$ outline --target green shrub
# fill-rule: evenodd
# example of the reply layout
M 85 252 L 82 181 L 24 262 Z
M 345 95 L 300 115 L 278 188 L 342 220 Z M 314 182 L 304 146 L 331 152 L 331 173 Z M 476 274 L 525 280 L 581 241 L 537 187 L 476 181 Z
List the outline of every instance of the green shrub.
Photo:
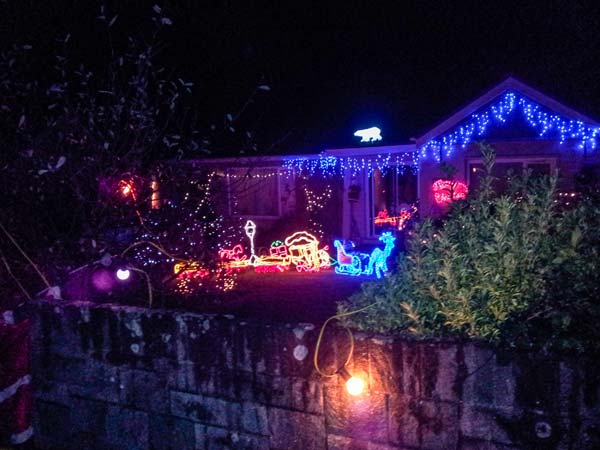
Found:
M 491 147 L 482 145 L 486 171 L 480 190 L 465 201 L 455 203 L 441 225 L 436 227 L 431 220 L 424 220 L 415 230 L 409 239 L 407 252 L 399 257 L 398 270 L 381 281 L 365 283 L 360 292 L 337 306 L 341 313 L 372 304 L 364 313 L 351 316 L 347 323 L 357 328 L 382 332 L 404 331 L 419 335 L 450 335 L 482 338 L 494 342 L 504 341 L 513 345 L 581 349 L 599 346 L 600 334 L 596 329 L 600 313 L 600 211 L 597 205 L 583 200 L 575 208 L 560 209 L 555 197 L 557 176 L 534 178 L 526 174 L 510 177 L 508 191 L 500 195 L 494 192 L 494 180 L 490 173 L 495 157 Z

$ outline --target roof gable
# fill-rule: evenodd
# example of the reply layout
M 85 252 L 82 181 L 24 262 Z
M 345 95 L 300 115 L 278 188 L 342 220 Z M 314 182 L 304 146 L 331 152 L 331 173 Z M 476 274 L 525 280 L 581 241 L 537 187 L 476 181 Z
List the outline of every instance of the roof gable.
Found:
M 541 137 L 549 130 L 558 131 L 561 137 L 561 141 L 569 137 L 577 138 L 583 141 L 591 140 L 594 147 L 596 136 L 600 134 L 600 125 L 594 120 L 568 107 L 533 88 L 513 78 L 510 77 L 464 107 L 416 140 L 417 145 L 421 150 L 422 156 L 426 156 L 429 147 L 449 147 L 459 144 L 466 145 L 473 136 L 481 136 L 484 132 L 490 119 L 490 112 L 494 118 L 504 122 L 506 117 L 515 110 L 520 108 L 526 115 L 530 126 L 537 129 Z M 485 112 L 479 112 L 485 105 L 489 105 L 489 110 Z M 463 122 L 469 122 L 460 126 Z

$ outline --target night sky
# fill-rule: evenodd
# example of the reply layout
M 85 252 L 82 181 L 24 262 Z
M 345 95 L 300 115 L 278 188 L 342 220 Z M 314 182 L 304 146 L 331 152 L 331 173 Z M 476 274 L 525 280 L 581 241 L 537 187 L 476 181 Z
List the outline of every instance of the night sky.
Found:
M 160 57 L 165 65 L 195 83 L 194 97 L 205 123 L 222 122 L 224 114 L 237 112 L 258 84 L 269 84 L 271 92 L 259 92 L 243 117 L 240 129 L 253 130 L 262 153 L 318 152 L 325 148 L 349 146 L 358 143 L 351 135 L 355 129 L 375 125 L 382 127 L 385 144 L 409 142 L 510 74 L 594 118 L 600 119 L 600 2 L 508 2 L 378 2 L 273 2 L 269 5 L 252 2 L 209 2 L 189 0 L 161 4 L 174 24 L 160 36 L 165 48 Z M 31 43 L 42 61 L 56 37 L 71 32 L 72 52 L 89 66 L 102 66 L 101 49 L 105 42 L 95 18 L 99 10 L 99 2 L 55 0 L 51 2 L 0 0 L 0 47 L 17 41 Z M 152 2 L 121 1 L 108 4 L 109 15 L 120 14 L 114 26 L 115 37 L 142 32 L 148 26 Z M 222 147 L 235 146 L 235 140 L 221 142 Z

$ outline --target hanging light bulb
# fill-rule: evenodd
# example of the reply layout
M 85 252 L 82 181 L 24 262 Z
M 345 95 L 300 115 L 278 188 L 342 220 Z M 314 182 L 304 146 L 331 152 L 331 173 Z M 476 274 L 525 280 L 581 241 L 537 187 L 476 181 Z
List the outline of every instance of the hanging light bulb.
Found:
M 131 274 L 129 269 L 127 269 L 119 268 L 116 272 L 116 276 L 119 280 L 124 281 L 128 280 Z
M 353 376 L 349 373 L 345 367 L 339 370 L 339 373 L 345 381 L 346 388 L 349 394 L 353 396 L 357 396 L 362 394 L 364 390 L 365 385 L 364 380 L 358 377 Z

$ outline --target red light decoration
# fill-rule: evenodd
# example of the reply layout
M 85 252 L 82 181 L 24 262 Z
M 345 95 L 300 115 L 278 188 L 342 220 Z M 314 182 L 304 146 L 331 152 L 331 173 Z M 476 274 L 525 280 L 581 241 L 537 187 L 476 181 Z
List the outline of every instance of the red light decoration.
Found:
M 222 248 L 219 252 L 219 256 L 225 268 L 238 270 L 247 267 L 253 267 L 255 271 L 260 273 L 277 272 L 284 272 L 293 264 L 298 272 L 315 272 L 329 268 L 331 264 L 327 245 L 319 249 L 319 242 L 315 236 L 302 230 L 289 236 L 284 241 L 274 241 L 269 249 L 269 255 L 249 257 L 245 253 L 240 243 L 229 249 Z M 249 220 L 245 227 L 251 243 L 251 253 L 254 248 L 254 236 L 257 226 Z
M 466 199 L 468 192 L 468 188 L 466 184 L 459 181 L 439 179 L 433 183 L 432 188 L 434 195 L 434 199 L 437 204 L 447 204 L 453 201 Z
M 398 216 L 389 216 L 387 209 L 380 211 L 374 219 L 374 225 L 381 227 L 386 225 L 402 230 L 405 228 L 407 223 L 413 216 L 417 211 L 417 207 L 413 205 L 409 208 L 403 208 Z

